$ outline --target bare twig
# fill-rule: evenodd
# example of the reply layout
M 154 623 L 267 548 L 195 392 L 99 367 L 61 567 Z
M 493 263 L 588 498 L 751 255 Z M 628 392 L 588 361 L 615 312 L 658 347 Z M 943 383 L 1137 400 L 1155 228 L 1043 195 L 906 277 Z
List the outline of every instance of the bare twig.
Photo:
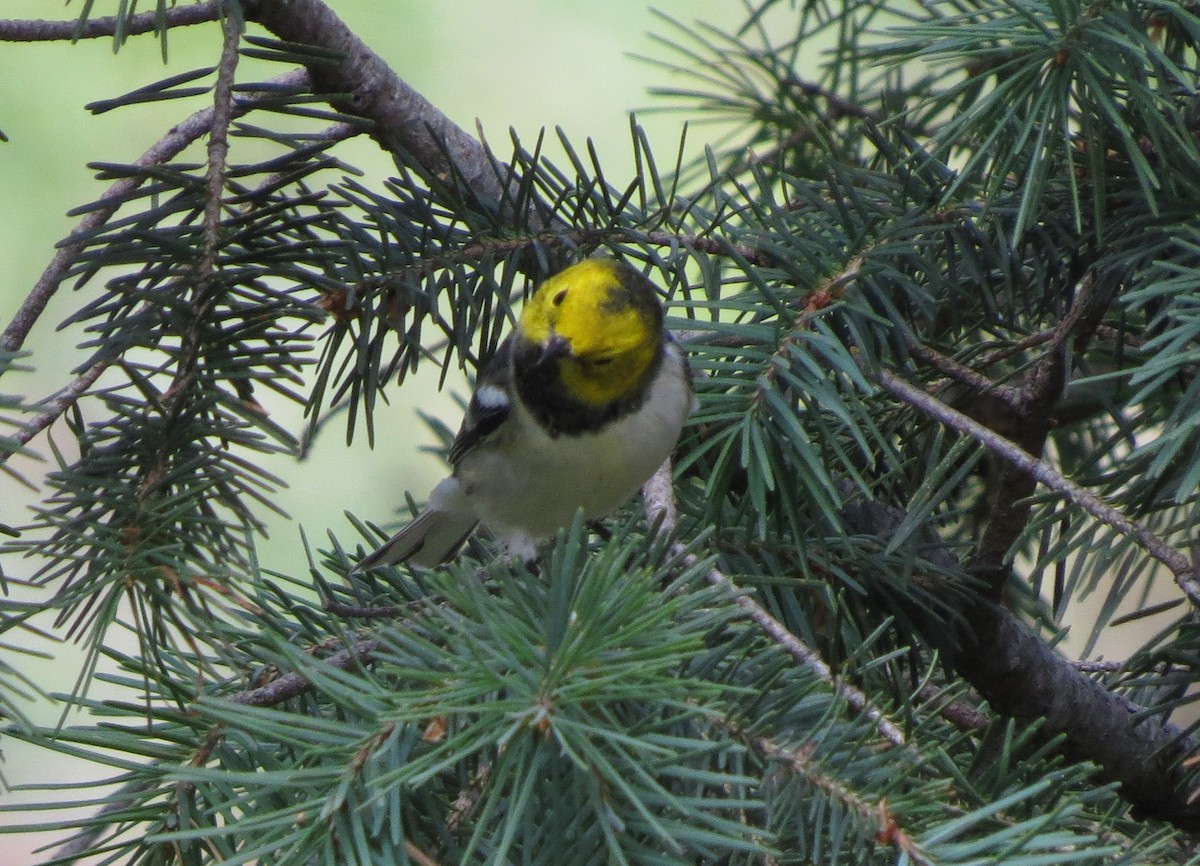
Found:
M 411 610 L 410 606 L 389 605 L 381 606 L 354 606 L 326 599 L 322 604 L 323 609 L 338 616 L 344 617 L 348 619 L 385 619 L 403 616 Z
M 922 361 L 946 377 L 990 397 L 996 398 L 1013 407 L 1020 406 L 1022 394 L 1020 389 L 1009 385 L 998 383 L 975 370 L 952 359 L 915 340 L 908 340 L 908 351 L 914 357 Z
M 1073 668 L 1082 673 L 1110 673 L 1117 672 L 1123 669 L 1126 663 L 1118 660 L 1091 661 L 1085 660 L 1076 660 L 1071 663 Z
M 988 716 L 974 707 L 948 697 L 946 693 L 932 684 L 925 684 L 918 693 L 920 699 L 931 705 L 939 715 L 958 729 L 967 732 L 977 732 L 985 730 L 990 726 L 990 720 Z
M 679 247 L 707 252 L 712 255 L 727 256 L 732 253 L 742 258 L 750 264 L 766 267 L 773 266 L 777 262 L 772 255 L 763 250 L 745 245 L 734 244 L 721 238 L 707 235 L 684 235 L 658 230 L 640 236 L 636 239 L 658 246 Z
M 658 532 L 665 535 L 674 531 L 677 525 L 678 511 L 674 493 L 671 461 L 669 457 L 642 486 L 641 493 L 644 505 L 650 525 L 658 527 Z
M 265 685 L 233 694 L 222 699 L 233 703 L 250 706 L 272 706 L 306 693 L 313 688 L 312 682 L 302 674 L 294 672 L 283 675 Z M 374 639 L 364 639 L 350 647 L 321 660 L 321 663 L 342 670 L 356 667 L 367 662 L 375 652 L 381 648 L 381 643 Z
M 709 584 L 726 590 L 734 602 L 774 641 L 800 664 L 829 685 L 854 709 L 865 714 L 876 726 L 881 735 L 894 745 L 903 747 L 905 740 L 903 732 L 877 708 L 871 705 L 869 698 L 860 690 L 835 675 L 823 659 L 717 568 L 710 568 L 704 577 Z M 675 527 L 675 506 L 671 475 L 671 465 L 668 459 L 642 488 L 642 494 L 650 525 L 658 525 L 660 533 L 670 533 Z M 674 544 L 671 551 L 687 566 L 693 566 L 699 559 L 681 544 Z
M 16 431 L 14 438 L 19 446 L 23 446 L 48 427 L 91 387 L 108 365 L 104 360 L 92 365 L 69 384 L 37 405 L 45 408 Z M 0 464 L 4 464 L 10 454 L 0 454 Z
M 116 15 L 90 19 L 82 24 L 76 21 L 19 20 L 0 20 L 0 41 L 16 42 L 67 41 L 115 36 L 121 22 Z M 183 6 L 170 6 L 163 10 L 139 13 L 126 17 L 121 31 L 125 36 L 139 35 L 171 28 L 215 21 L 220 17 L 221 11 L 217 3 L 203 3 Z
M 1195 568 L 1186 557 L 1142 524 L 1132 521 L 1088 490 L 1072 482 L 1045 462 L 1031 455 L 1014 443 L 943 403 L 919 388 L 882 369 L 871 375 L 884 390 L 930 417 L 960 433 L 970 436 L 1007 462 L 1061 495 L 1105 524 L 1133 539 L 1155 559 L 1170 569 L 1177 583 L 1195 607 L 1200 608 L 1200 585 Z
M 228 151 L 228 132 L 234 111 L 233 90 L 243 27 L 239 16 L 231 15 L 224 20 L 224 41 L 214 90 L 212 122 L 207 145 L 208 162 L 206 178 L 207 193 L 203 221 L 204 253 L 200 268 L 200 279 L 207 280 L 215 269 L 220 228 Z

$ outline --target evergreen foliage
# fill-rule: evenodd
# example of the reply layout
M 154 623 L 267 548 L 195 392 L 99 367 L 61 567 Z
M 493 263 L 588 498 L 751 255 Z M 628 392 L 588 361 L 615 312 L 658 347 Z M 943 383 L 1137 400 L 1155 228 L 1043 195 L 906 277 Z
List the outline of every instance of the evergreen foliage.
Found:
M 543 139 L 489 152 L 406 86 L 317 0 L 159 4 L 96 18 L 88 2 L 78 23 L 0 22 L 4 39 L 128 37 L 188 24 L 221 29 L 225 47 L 212 63 L 92 107 L 100 112 L 158 99 L 201 108 L 134 164 L 94 166 L 111 190 L 91 204 L 0 341 L 5 390 L 20 388 L 16 357 L 60 283 L 80 291 L 66 328 L 89 353 L 73 381 L 42 403 L 0 396 L 0 457 L 31 446 L 52 458 L 39 505 L 2 555 L 36 557 L 40 605 L 0 605 L 0 714 L 13 721 L 2 734 L 90 762 L 105 774 L 73 793 L 96 810 L 60 821 L 57 788 L 24 824 L 59 829 L 65 846 L 47 861 L 127 864 L 666 863 L 1116 864 L 1194 862 L 1200 582 L 1193 541 L 1200 518 L 1200 113 L 1195 6 L 1155 0 L 954 0 L 924 4 L 751 1 L 736 33 L 659 18 L 660 63 L 688 82 L 659 95 L 735 129 L 695 163 L 654 151 L 633 123 L 634 178 L 613 178 L 592 150 L 558 136 L 566 160 L 549 160 Z M 695 373 L 700 404 L 675 454 L 672 490 L 652 486 L 599 530 L 577 522 L 548 546 L 538 574 L 495 558 L 483 539 L 445 570 L 347 573 L 380 534 L 358 513 L 353 537 L 333 529 L 303 575 L 273 572 L 254 550 L 266 513 L 288 509 L 288 492 L 258 464 L 264 454 L 296 454 L 340 424 L 354 448 L 374 445 L 377 401 L 409 399 L 409 374 L 420 365 L 473 370 L 494 351 L 528 290 L 567 262 L 598 251 L 631 260 L 660 287 Z M 33 627 L 86 643 L 90 658 L 72 695 L 97 721 L 41 730 L 19 719 L 21 634 Z M 394 179 L 357 177 L 338 145 L 368 134 L 396 158 Z M 1128 659 L 1098 661 L 1106 636 L 1141 619 L 1154 625 Z M 266 394 L 304 407 L 303 429 L 283 429 L 262 409 Z M 1082 661 L 1056 650 L 1065 623 L 1090 634 Z M 277 64 L 278 78 L 249 81 L 240 56 Z M 57 421 L 79 456 L 35 437 Z M 100 700 L 87 687 L 98 678 L 126 697 Z

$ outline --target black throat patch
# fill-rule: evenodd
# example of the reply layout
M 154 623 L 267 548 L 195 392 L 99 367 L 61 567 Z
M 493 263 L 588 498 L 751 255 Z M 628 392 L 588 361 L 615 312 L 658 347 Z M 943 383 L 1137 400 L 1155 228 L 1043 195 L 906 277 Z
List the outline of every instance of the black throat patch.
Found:
M 528 340 L 518 340 L 513 351 L 513 378 L 519 398 L 538 423 L 554 437 L 561 435 L 578 435 L 598 431 L 608 424 L 640 408 L 647 398 L 651 385 L 663 361 L 662 347 L 644 373 L 638 386 L 623 398 L 601 405 L 582 402 L 572 397 L 563 384 L 560 367 L 563 361 L 557 358 L 541 361 L 542 347 Z

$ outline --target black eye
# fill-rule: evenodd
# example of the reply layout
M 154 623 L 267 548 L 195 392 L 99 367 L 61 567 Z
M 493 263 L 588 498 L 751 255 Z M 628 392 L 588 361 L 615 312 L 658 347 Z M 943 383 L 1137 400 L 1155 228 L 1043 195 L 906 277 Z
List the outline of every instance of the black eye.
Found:
M 614 359 L 611 357 L 602 357 L 591 360 L 592 366 L 605 366 L 611 364 Z
M 566 298 L 567 294 L 567 290 L 560 290 L 552 299 L 553 306 L 560 306 Z

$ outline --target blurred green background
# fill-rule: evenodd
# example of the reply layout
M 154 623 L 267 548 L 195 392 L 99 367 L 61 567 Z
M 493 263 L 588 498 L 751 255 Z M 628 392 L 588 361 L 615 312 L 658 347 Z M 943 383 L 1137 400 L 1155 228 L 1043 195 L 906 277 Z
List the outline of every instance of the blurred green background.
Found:
M 427 0 L 331 0 L 332 8 L 409 82 L 458 124 L 473 132 L 477 118 L 496 151 L 505 156 L 510 126 L 531 143 L 542 128 L 561 127 L 578 148 L 592 137 L 609 179 L 621 186 L 632 174 L 629 111 L 658 105 L 646 92 L 650 86 L 685 83 L 630 55 L 669 56 L 649 34 L 673 35 L 643 0 L 610 0 L 600 3 L 511 0 L 505 3 L 434 3 Z M 210 24 L 172 32 L 166 66 L 156 36 L 137 36 L 114 55 L 111 40 L 0 45 L 0 126 L 10 139 L 0 149 L 0 321 L 8 321 L 76 221 L 66 211 L 97 198 L 107 185 L 93 179 L 88 161 L 131 162 L 186 114 L 205 106 L 206 101 L 151 103 L 93 116 L 84 107 L 88 102 L 117 96 L 170 75 L 215 63 L 220 47 L 220 28 Z M 315 545 L 324 545 L 328 528 L 350 539 L 344 509 L 379 523 L 394 521 L 406 489 L 421 499 L 445 469 L 418 449 L 425 435 L 410 406 L 418 402 L 456 427 L 459 418 L 451 400 L 407 389 L 379 418 L 379 438 L 373 452 L 362 435 L 348 448 L 336 421 L 305 463 L 278 457 L 267 466 L 289 484 L 277 501 L 290 512 L 291 520 L 275 519 L 259 550 L 263 568 L 298 573 L 305 569 L 299 529 L 302 525 Z M 62 387 L 84 355 L 74 348 L 79 332 L 54 330 L 80 299 L 65 285 L 26 342 L 32 372 L 8 377 L 3 390 L 38 399 Z M 8 786 L 53 781 L 67 784 L 105 771 L 3 740 L 3 775 Z M 52 658 L 20 658 L 17 665 L 47 691 L 70 691 L 79 672 L 81 653 L 77 647 L 42 643 Z M 677 0 L 655 4 L 670 16 L 731 27 L 741 22 L 745 8 L 728 0 Z M 672 162 L 687 115 L 674 112 L 638 116 L 663 164 Z M 376 187 L 394 171 L 390 159 L 364 138 L 342 146 L 341 156 L 364 171 L 363 182 Z M 60 837 L 51 831 L 0 837 L 0 865 L 25 866 L 46 859 L 33 851 Z M 83 4 L 5 0 L 0 15 L 6 18 L 73 18 Z M 0 522 L 21 525 L 37 495 L 0 475 Z M 33 702 L 28 713 L 36 723 L 55 724 L 59 711 L 47 702 Z M 689 132 L 689 152 L 693 154 L 719 133 L 707 124 Z M 238 79 L 279 74 L 280 68 L 244 61 Z M 3 805 L 45 800 L 45 794 L 6 790 L 0 793 Z M 299 431 L 299 412 L 293 406 L 273 405 L 273 415 Z M 56 820 L 58 812 L 37 816 L 0 814 L 0 824 Z M 48 463 L 21 459 L 16 467 L 35 483 Z M 8 560 L 4 567 L 11 577 L 28 577 L 35 564 Z M 96 0 L 92 16 L 114 14 L 119 0 Z M 32 444 L 43 455 L 50 453 L 44 436 Z M 427 367 L 424 381 L 433 382 L 436 371 Z M 70 444 L 60 431 L 55 441 L 66 448 Z

